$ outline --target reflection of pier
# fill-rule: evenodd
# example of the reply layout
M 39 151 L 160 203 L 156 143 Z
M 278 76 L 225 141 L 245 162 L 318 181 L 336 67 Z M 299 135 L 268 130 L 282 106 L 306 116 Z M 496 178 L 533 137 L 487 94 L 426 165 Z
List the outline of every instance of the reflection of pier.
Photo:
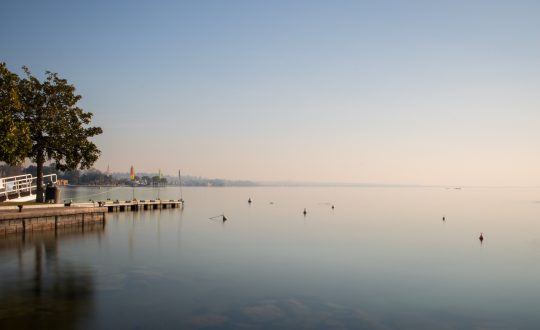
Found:
M 39 232 L 23 235 L 11 235 L 0 241 L 0 253 L 4 259 L 9 258 L 17 263 L 7 263 L 2 272 L 2 280 L 0 284 L 0 329 L 39 329 L 43 328 L 60 329 L 71 329 L 80 328 L 94 309 L 94 282 L 92 270 L 79 260 L 75 264 L 67 258 L 63 258 L 60 250 L 63 244 L 72 240 L 81 239 L 82 234 L 86 237 L 95 236 L 98 241 L 104 230 L 102 226 L 93 226 L 84 228 L 84 234 L 81 227 L 68 227 L 52 232 Z

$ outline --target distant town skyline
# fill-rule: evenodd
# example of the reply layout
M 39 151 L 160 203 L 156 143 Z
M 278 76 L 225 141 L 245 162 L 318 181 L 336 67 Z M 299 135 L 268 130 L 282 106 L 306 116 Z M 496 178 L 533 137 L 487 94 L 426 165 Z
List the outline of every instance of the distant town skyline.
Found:
M 38 77 L 48 69 L 69 80 L 83 97 L 80 107 L 94 114 L 93 122 L 105 131 L 94 140 L 103 153 L 94 166 L 104 172 L 128 172 L 131 165 L 139 172 L 184 173 L 201 177 L 244 180 L 439 185 L 540 186 L 540 94 L 540 3 L 536 1 L 281 1 L 260 2 L 242 1 L 113 1 L 74 2 L 12 1 L 3 5 L 3 18 L 0 22 L 0 60 L 16 73 L 25 64 Z

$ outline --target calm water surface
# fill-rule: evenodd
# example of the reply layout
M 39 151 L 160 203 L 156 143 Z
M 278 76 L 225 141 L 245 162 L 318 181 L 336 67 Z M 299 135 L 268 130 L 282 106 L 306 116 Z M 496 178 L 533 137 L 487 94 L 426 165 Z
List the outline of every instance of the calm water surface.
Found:
M 0 328 L 117 329 L 200 328 L 209 329 L 359 329 L 409 329 L 500 328 L 539 329 L 540 322 L 540 189 L 345 188 L 183 188 L 185 208 L 108 214 L 105 226 L 28 235 L 0 238 Z M 129 198 L 179 198 L 179 188 L 159 189 L 131 188 L 64 188 L 62 197 L 76 200 Z M 228 222 L 208 218 L 225 213 Z M 478 240 L 479 232 L 485 232 L 483 245 Z

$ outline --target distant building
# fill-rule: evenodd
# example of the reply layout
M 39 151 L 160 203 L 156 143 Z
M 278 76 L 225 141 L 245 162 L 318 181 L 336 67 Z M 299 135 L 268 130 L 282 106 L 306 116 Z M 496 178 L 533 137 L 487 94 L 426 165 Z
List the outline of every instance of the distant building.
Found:
M 58 179 L 56 183 L 56 185 L 61 186 L 67 186 L 68 184 L 68 180 L 64 179 Z

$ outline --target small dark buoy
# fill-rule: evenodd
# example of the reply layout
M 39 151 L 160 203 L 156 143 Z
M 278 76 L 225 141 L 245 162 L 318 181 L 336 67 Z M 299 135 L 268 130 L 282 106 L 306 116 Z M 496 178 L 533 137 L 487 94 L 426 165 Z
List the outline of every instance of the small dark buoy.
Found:
M 479 239 L 482 243 L 484 239 L 483 234 L 482 232 L 479 237 Z
M 250 204 L 252 203 L 252 199 L 250 197 L 248 200 L 249 205 Z
M 445 217 L 443 215 L 442 220 L 443 221 L 445 221 Z
M 227 217 L 224 215 L 222 215 L 222 220 L 223 222 L 227 221 Z
M 334 206 L 333 204 L 331 207 L 333 211 L 335 207 Z
M 305 207 L 303 213 L 305 216 L 307 213 L 307 211 Z

